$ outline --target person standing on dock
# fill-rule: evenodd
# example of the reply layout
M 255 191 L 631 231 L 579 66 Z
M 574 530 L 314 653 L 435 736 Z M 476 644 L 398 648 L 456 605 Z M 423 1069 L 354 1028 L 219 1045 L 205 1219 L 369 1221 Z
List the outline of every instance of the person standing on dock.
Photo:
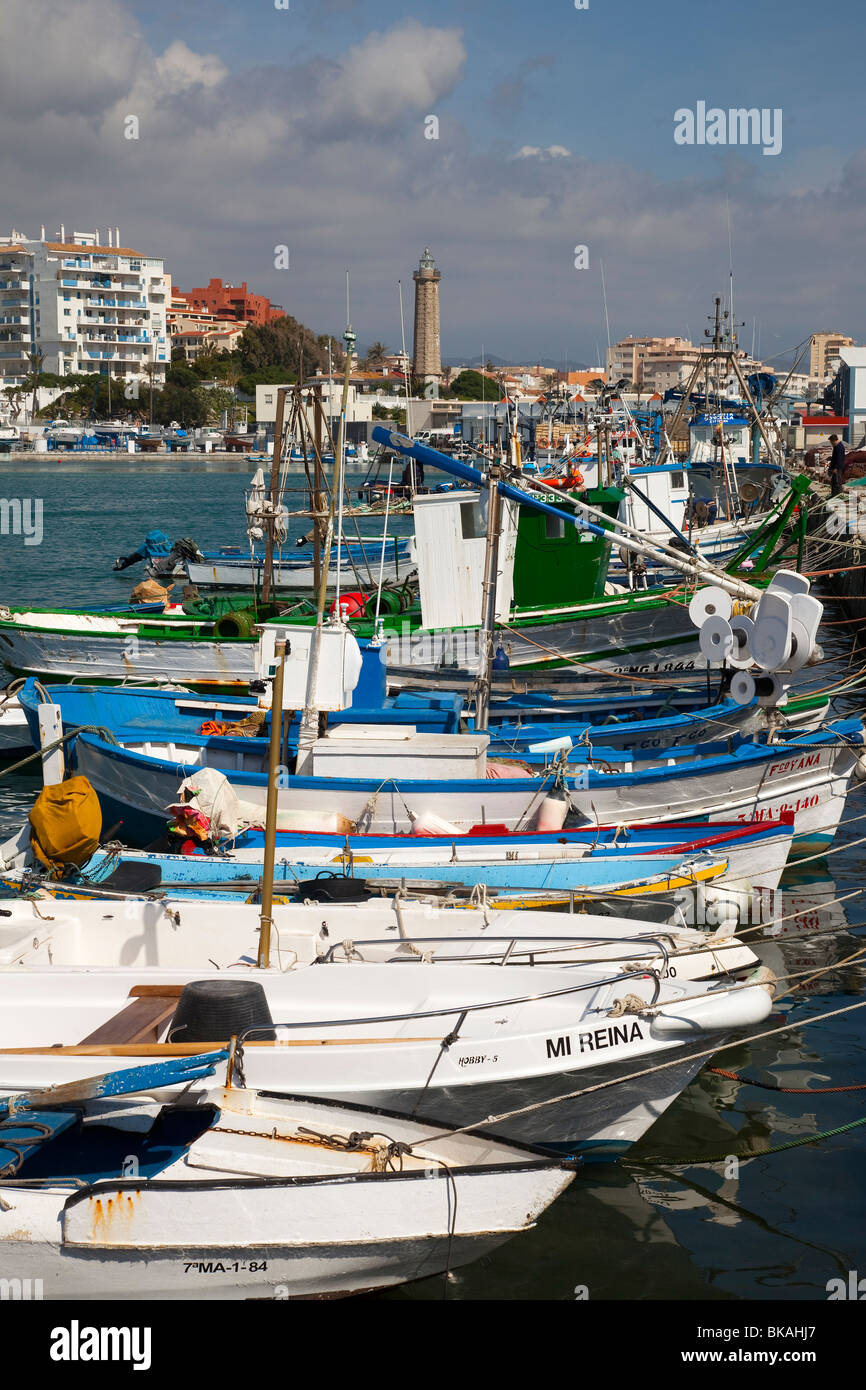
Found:
M 844 445 L 836 434 L 830 434 L 829 441 L 833 447 L 829 465 L 828 475 L 831 485 L 831 495 L 836 496 L 841 490 L 842 486 L 846 455 Z

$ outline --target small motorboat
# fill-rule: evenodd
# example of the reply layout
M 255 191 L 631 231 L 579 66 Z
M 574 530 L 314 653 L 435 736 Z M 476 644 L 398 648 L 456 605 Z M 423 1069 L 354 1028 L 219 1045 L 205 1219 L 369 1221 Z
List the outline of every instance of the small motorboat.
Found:
M 54 1093 L 19 1096 L 0 1110 L 0 1226 L 5 1264 L 37 1297 L 51 1299 L 224 1299 L 340 1296 L 392 1286 L 468 1264 L 533 1224 L 574 1178 L 576 1164 L 483 1134 L 458 1133 L 392 1112 L 306 1099 L 268 1096 L 230 1084 L 163 1104 L 146 1094 L 168 1081 L 193 1083 L 232 1063 L 228 1050 L 144 1067 L 126 1085 L 124 1072 L 94 1077 Z

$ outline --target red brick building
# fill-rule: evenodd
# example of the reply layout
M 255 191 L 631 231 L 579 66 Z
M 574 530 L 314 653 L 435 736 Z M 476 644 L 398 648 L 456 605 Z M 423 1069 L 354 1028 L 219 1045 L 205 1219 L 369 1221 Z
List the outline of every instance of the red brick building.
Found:
M 224 319 L 231 318 L 239 322 L 262 326 L 271 321 L 285 316 L 285 311 L 279 306 L 272 306 L 268 298 L 248 292 L 246 281 L 239 286 L 226 284 L 219 278 L 211 278 L 206 288 L 195 288 L 181 294 L 193 310 L 207 310 Z

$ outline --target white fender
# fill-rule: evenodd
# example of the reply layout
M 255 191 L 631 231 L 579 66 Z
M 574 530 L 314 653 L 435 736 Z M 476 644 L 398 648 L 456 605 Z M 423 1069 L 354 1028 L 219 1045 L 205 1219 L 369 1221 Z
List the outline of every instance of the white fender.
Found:
M 766 1019 L 772 1009 L 775 980 L 773 973 L 762 966 L 739 988 L 724 987 L 718 991 L 711 990 L 701 999 L 687 1001 L 661 1009 L 652 1019 L 650 1033 L 653 1038 L 659 1040 L 692 1036 L 696 1034 L 734 1031 L 757 1024 Z

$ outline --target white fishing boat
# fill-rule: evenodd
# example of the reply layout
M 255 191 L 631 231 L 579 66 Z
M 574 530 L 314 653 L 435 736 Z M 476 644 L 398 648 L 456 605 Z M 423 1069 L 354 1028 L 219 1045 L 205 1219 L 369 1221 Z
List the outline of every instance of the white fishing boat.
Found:
M 0 1129 L 0 1231 L 5 1269 L 44 1299 L 105 1300 L 335 1297 L 383 1288 L 458 1268 L 529 1228 L 574 1178 L 575 1168 L 542 1152 L 480 1134 L 443 1132 L 442 1127 L 384 1111 L 291 1097 L 279 1098 L 232 1086 L 217 1086 L 202 1093 L 199 1102 L 163 1105 L 123 1096 L 84 1107 L 49 1096 L 45 1109 L 37 1096 Z M 29 1179 L 28 1150 L 37 1146 L 41 1177 Z M 117 1178 L 118 1155 L 125 1171 L 133 1177 Z
M 302 1094 L 422 1115 L 448 1125 L 490 1128 L 505 1138 L 610 1158 L 637 1140 L 685 1087 L 724 1036 L 763 1021 L 772 1006 L 772 978 L 763 971 L 741 984 L 691 982 L 590 962 L 572 967 L 498 969 L 473 963 L 334 963 L 298 971 L 260 971 L 239 979 L 217 969 L 126 966 L 96 968 L 85 958 L 77 968 L 18 964 L 0 972 L 0 1075 L 8 1091 L 32 1091 L 104 1071 L 197 1052 L 240 1035 L 246 1083 L 257 1089 Z
M 224 590 L 235 591 L 257 588 L 263 582 L 264 560 L 252 561 L 248 558 L 206 557 L 202 560 L 187 559 L 186 571 L 190 583 L 203 590 Z M 335 551 L 329 566 L 329 587 L 333 588 L 339 575 L 344 590 L 372 592 L 374 602 L 380 575 L 379 547 L 371 539 L 362 552 L 356 547 L 350 556 L 344 548 L 338 568 Z M 273 559 L 272 584 L 274 592 L 287 594 L 314 591 L 317 572 L 311 560 L 278 556 Z M 412 563 L 407 557 L 394 558 L 392 545 L 390 554 L 381 566 L 381 576 L 384 583 L 395 584 L 408 580 L 412 573 Z
M 587 961 L 617 965 L 640 962 L 663 978 L 710 979 L 758 966 L 758 957 L 725 926 L 711 934 L 679 925 L 663 928 L 637 917 L 470 906 L 449 904 L 430 898 L 366 897 L 362 891 L 349 901 L 332 902 L 309 885 L 310 897 L 302 901 L 277 900 L 272 911 L 277 934 L 270 947 L 269 966 L 282 972 L 321 962 L 459 960 L 515 965 L 578 965 Z M 0 929 L 0 971 L 39 967 L 145 968 L 247 970 L 257 957 L 261 907 L 254 903 L 170 895 L 136 896 L 96 885 L 91 897 L 79 897 L 77 889 L 59 884 L 4 903 Z
M 0 759 L 10 759 L 14 757 L 25 757 L 32 749 L 26 717 L 14 690 L 0 691 Z
M 0 653 L 8 669 L 19 675 L 53 672 L 67 679 L 86 677 L 97 682 L 131 680 L 245 690 L 258 673 L 256 640 L 214 639 L 213 624 L 192 618 L 151 614 L 128 618 L 64 611 L 0 610 Z

